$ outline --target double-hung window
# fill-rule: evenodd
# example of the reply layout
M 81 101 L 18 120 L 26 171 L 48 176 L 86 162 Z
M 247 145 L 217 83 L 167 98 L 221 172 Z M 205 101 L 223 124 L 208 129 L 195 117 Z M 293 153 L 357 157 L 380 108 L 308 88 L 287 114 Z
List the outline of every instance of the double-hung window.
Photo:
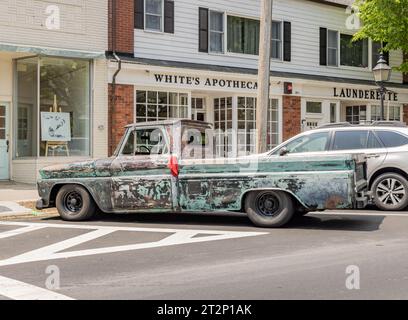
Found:
M 282 60 L 282 22 L 278 21 L 273 21 L 272 24 L 272 39 L 271 52 L 271 56 L 273 59 Z
M 327 49 L 327 65 L 330 66 L 338 66 L 338 31 L 328 30 Z
M 146 30 L 150 30 L 162 32 L 163 30 L 163 12 L 164 0 L 145 0 L 145 28 Z
M 239 53 L 244 54 L 259 55 L 259 38 L 260 28 L 259 21 L 257 20 L 233 16 L 228 16 L 227 20 L 228 48 L 228 52 Z
M 341 34 L 340 39 L 340 55 L 341 57 L 340 62 L 342 66 L 347 66 L 367 68 L 368 66 L 368 40 L 366 39 L 353 42 L 352 41 L 353 36 L 346 34 Z
M 209 26 L 210 26 L 209 31 L 209 39 L 210 47 L 209 45 L 210 52 L 223 53 L 224 53 L 224 12 L 210 11 L 209 20 L 210 21 Z

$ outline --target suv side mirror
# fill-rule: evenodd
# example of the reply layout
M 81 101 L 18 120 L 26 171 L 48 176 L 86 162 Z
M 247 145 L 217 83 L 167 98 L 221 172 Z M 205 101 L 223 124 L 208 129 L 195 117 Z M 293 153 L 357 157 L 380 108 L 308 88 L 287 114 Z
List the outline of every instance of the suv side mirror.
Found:
M 288 154 L 289 154 L 289 150 L 285 147 L 282 147 L 279 152 L 279 156 L 284 156 Z

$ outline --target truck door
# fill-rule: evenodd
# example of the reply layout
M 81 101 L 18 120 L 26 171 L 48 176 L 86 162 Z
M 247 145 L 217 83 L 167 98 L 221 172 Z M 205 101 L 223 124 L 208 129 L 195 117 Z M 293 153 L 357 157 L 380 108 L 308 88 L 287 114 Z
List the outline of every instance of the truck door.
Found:
M 128 129 L 124 144 L 118 154 L 117 158 L 113 161 L 111 169 L 112 173 L 112 192 L 111 197 L 114 210 L 121 211 L 147 211 L 159 209 L 163 211 L 172 211 L 173 207 L 172 198 L 171 175 L 168 168 L 169 154 L 169 142 L 163 127 L 141 127 L 136 129 Z

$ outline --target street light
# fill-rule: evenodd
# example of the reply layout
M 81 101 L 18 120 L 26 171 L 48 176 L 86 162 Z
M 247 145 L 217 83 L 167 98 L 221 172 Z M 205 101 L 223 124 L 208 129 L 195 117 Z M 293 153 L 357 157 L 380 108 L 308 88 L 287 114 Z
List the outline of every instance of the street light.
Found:
M 389 66 L 384 58 L 383 54 L 381 54 L 376 66 L 373 68 L 373 72 L 375 81 L 379 87 L 379 90 L 381 98 L 381 120 L 384 121 L 385 119 L 385 114 L 384 105 L 385 95 L 387 91 L 385 87 L 384 83 L 389 81 L 391 76 L 391 72 L 392 68 Z

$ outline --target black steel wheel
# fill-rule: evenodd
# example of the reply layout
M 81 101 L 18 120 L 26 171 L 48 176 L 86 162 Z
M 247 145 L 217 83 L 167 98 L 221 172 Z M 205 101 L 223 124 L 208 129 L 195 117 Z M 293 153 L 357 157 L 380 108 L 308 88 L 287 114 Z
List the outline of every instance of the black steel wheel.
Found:
M 249 218 L 256 226 L 274 228 L 281 227 L 288 223 L 292 218 L 294 214 L 294 202 L 292 198 L 288 193 L 282 191 L 267 190 L 263 191 L 255 191 L 248 194 L 245 200 L 245 210 Z
M 96 209 L 95 203 L 90 195 L 87 190 L 83 187 L 79 185 L 64 185 L 59 191 L 56 198 L 56 206 L 58 211 L 60 215 L 63 220 L 72 221 L 81 221 L 90 219 L 95 213 Z

